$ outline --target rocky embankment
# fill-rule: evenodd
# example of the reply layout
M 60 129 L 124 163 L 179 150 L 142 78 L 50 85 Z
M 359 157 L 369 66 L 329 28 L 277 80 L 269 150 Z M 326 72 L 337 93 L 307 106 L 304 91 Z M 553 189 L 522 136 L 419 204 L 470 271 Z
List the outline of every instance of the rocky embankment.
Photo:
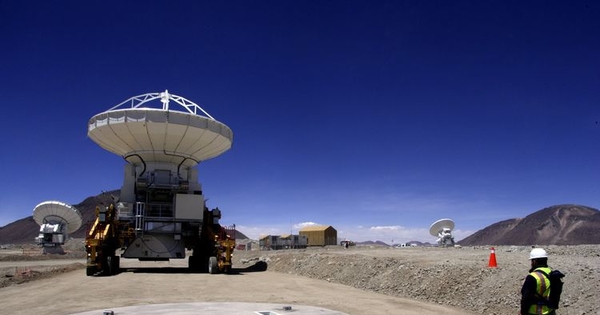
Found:
M 299 275 L 350 286 L 387 295 L 407 298 L 450 306 L 481 314 L 517 314 L 519 306 L 521 284 L 529 269 L 528 253 L 532 247 L 505 246 L 495 248 L 497 267 L 489 267 L 491 252 L 489 247 L 437 248 L 384 248 L 352 247 L 347 250 L 337 247 L 297 250 L 236 252 L 236 264 L 243 267 L 259 260 L 267 261 L 269 271 Z M 551 267 L 561 270 L 566 276 L 560 311 L 561 315 L 599 314 L 600 301 L 598 297 L 600 278 L 600 245 L 580 245 L 576 246 L 551 246 L 546 248 L 550 254 L 549 263 Z

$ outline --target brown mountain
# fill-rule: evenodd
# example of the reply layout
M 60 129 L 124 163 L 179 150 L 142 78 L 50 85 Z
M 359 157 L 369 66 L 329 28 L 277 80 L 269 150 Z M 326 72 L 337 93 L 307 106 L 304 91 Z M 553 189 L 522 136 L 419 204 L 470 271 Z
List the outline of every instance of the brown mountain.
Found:
M 34 243 L 39 231 L 39 225 L 33 219 L 31 215 L 29 217 L 18 220 L 0 228 L 0 244 L 17 244 Z M 113 197 L 117 199 L 121 191 L 117 190 L 104 192 L 96 196 L 89 197 L 80 203 L 73 206 L 79 210 L 82 215 L 83 221 L 82 227 L 68 236 L 75 238 L 84 238 L 89 225 L 95 220 L 95 210 L 97 206 L 103 204 L 108 205 L 113 201 Z M 248 238 L 241 232 L 236 230 L 236 239 L 242 239 Z
M 600 211 L 591 207 L 568 204 L 566 205 L 557 205 L 542 209 L 523 218 L 504 220 L 491 225 L 477 232 L 458 242 L 462 246 L 476 245 L 569 245 L 592 244 L 600 244 Z

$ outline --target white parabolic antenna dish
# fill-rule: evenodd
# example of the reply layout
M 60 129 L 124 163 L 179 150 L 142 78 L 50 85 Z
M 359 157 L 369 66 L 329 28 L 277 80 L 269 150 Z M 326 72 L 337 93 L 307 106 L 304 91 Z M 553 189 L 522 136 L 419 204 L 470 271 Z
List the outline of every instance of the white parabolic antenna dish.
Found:
M 45 201 L 36 206 L 33 211 L 33 220 L 39 225 L 50 223 L 52 224 L 63 223 L 67 225 L 66 231 L 70 234 L 78 230 L 82 224 L 82 216 L 78 210 L 70 205 L 59 201 Z
M 201 162 L 218 156 L 231 148 L 233 137 L 231 129 L 211 116 L 198 105 L 184 98 L 165 91 L 161 93 L 152 93 L 135 96 L 117 105 L 105 112 L 93 116 L 88 122 L 88 136 L 101 147 L 130 161 L 137 158 L 147 162 L 163 162 L 180 164 L 186 166 L 193 166 Z M 169 107 L 170 101 L 180 105 L 181 110 L 174 110 Z M 153 104 L 162 103 L 162 108 L 152 108 Z
M 446 218 L 445 219 L 441 219 L 434 222 L 430 227 L 429 231 L 432 236 L 438 237 L 438 233 L 444 229 L 446 228 L 452 231 L 454 229 L 455 225 L 454 221 L 450 219 Z

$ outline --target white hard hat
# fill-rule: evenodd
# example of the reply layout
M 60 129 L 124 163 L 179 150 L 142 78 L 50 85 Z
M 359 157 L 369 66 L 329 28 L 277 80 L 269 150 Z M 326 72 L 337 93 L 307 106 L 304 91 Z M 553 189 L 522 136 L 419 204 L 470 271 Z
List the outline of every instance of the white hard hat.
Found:
M 547 258 L 548 257 L 547 253 L 544 249 L 540 248 L 535 248 L 531 250 L 529 259 Z

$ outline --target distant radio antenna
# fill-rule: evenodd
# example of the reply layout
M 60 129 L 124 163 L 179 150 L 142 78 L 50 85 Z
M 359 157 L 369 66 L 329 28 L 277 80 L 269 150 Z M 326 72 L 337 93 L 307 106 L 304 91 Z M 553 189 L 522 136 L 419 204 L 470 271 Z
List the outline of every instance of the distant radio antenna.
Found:
M 44 253 L 54 253 L 63 254 L 64 252 L 61 246 L 68 239 L 68 235 L 78 230 L 82 224 L 82 217 L 79 211 L 70 205 L 59 201 L 46 201 L 37 205 L 33 211 L 33 219 L 40 226 L 39 235 L 35 239 L 37 244 L 44 248 Z
M 454 229 L 455 225 L 453 220 L 447 218 L 441 219 L 434 222 L 430 227 L 430 234 L 435 237 L 438 237 L 437 242 L 439 246 L 447 247 L 455 245 L 454 238 L 451 232 Z

